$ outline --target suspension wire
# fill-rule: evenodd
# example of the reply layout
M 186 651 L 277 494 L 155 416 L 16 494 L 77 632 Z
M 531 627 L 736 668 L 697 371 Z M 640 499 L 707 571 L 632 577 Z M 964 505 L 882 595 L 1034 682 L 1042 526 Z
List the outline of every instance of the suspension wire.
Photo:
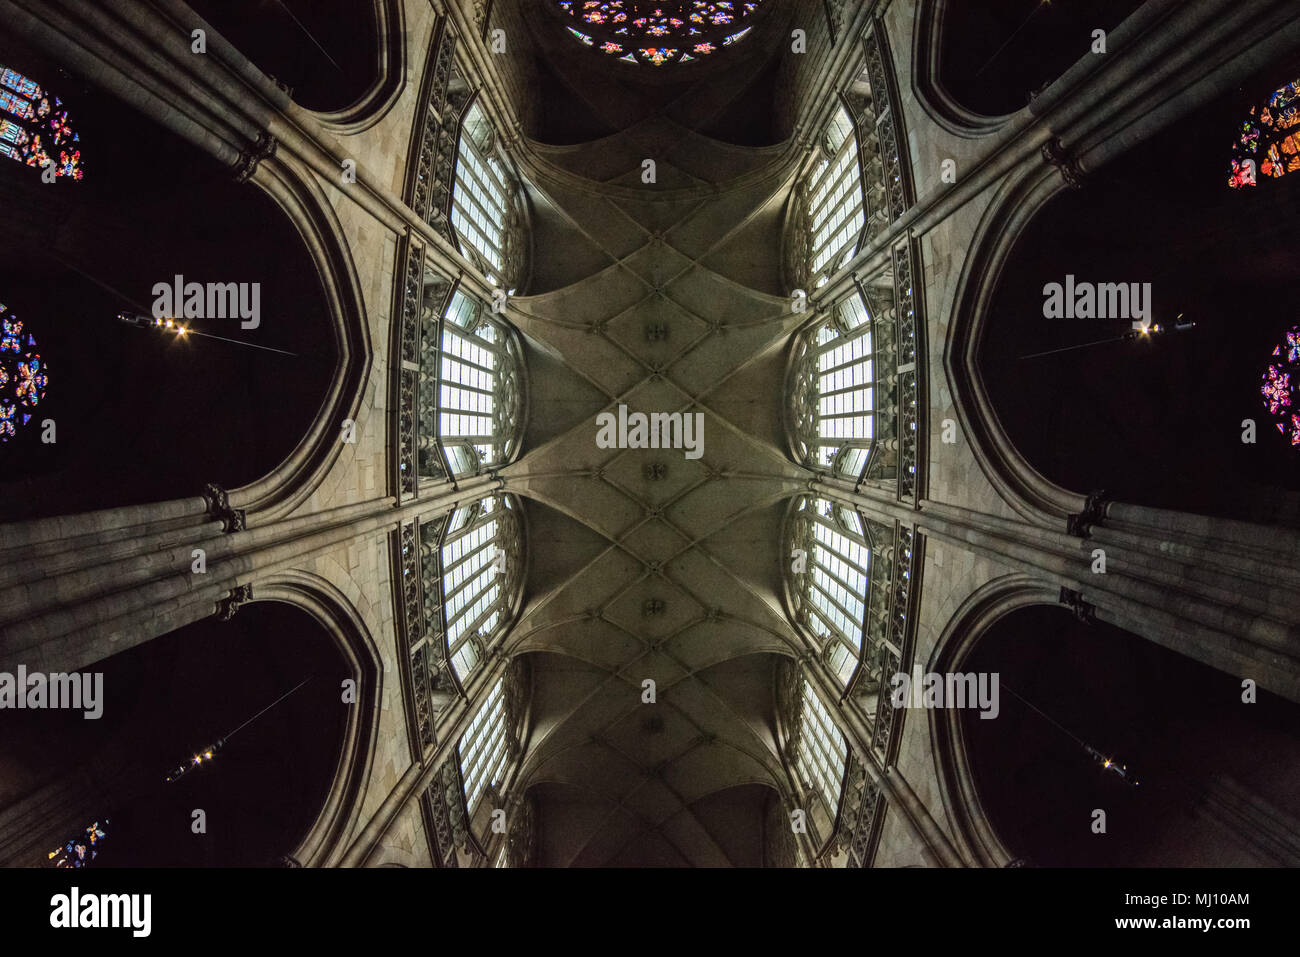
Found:
M 245 721 L 231 732 L 222 737 L 226 742 L 238 732 L 264 714 L 276 705 L 294 693 L 311 680 L 313 676 L 308 677 L 253 716 Z
M 1089 747 L 1086 742 L 1052 718 L 1022 696 L 1015 692 L 1005 681 L 1001 681 L 1000 686 L 1026 705 L 1058 729 L 1084 747 Z

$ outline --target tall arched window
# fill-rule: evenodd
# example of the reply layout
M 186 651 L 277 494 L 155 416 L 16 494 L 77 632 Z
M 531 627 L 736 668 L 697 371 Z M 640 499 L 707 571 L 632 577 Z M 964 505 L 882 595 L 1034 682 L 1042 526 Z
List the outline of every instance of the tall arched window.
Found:
M 463 477 L 505 464 L 516 453 L 522 428 L 522 363 L 516 335 L 476 300 L 455 288 L 446 295 L 445 308 L 427 316 L 421 342 L 420 401 L 420 475 Z
M 531 670 L 525 658 L 516 657 L 484 690 L 477 700 L 473 715 L 453 750 L 437 770 L 422 800 L 432 858 L 437 866 L 482 867 L 495 860 L 497 866 L 526 866 L 532 858 L 535 839 L 535 811 L 527 798 L 511 793 L 511 778 L 522 755 L 527 732 L 528 699 L 531 695 Z M 498 830 L 494 814 L 485 813 L 490 809 L 505 811 L 507 831 Z M 501 851 L 508 848 L 503 861 Z
M 797 728 L 791 742 L 794 765 L 803 784 L 812 789 L 821 797 L 827 818 L 832 825 L 838 812 L 848 752 L 847 743 L 815 691 L 805 679 L 801 686 Z
M 871 572 L 873 554 L 866 524 L 856 511 L 828 500 L 804 496 L 797 504 L 790 523 L 789 553 L 795 555 L 789 593 L 796 621 L 826 643 L 821 652 L 830 670 L 846 685 L 858 666 L 867 622 L 869 598 L 878 610 L 887 606 L 888 576 L 881 583 Z M 868 584 L 873 584 L 877 595 L 868 595 Z
M 914 598 L 919 566 L 914 530 L 905 524 L 875 521 L 854 509 L 827 499 L 804 495 L 792 500 L 785 527 L 783 553 L 789 556 L 785 595 L 792 620 L 815 645 L 820 669 L 852 696 L 870 725 L 870 747 L 886 760 L 897 746 L 898 724 L 888 691 L 893 676 L 910 668 L 914 636 Z
M 522 586 L 523 535 L 518 502 L 509 496 L 495 495 L 455 510 L 446 522 L 432 522 L 421 526 L 424 548 L 424 593 L 426 626 L 430 633 L 441 633 L 445 639 L 445 652 L 457 679 L 463 682 L 483 660 L 492 644 L 507 628 Z
M 797 455 L 804 465 L 828 470 L 856 480 L 864 474 L 876 432 L 876 374 L 872 318 L 861 297 L 856 294 L 843 301 L 829 317 L 798 338 L 790 392 L 792 425 Z
M 458 143 L 451 199 L 451 222 L 464 253 L 477 265 L 490 282 L 510 290 L 520 279 L 519 251 L 520 204 L 519 191 L 511 173 L 496 151 L 496 132 L 476 100 L 467 110 L 462 120 Z
M 875 26 L 862 38 L 863 59 L 858 72 L 836 98 L 809 167 L 804 169 L 792 194 L 783 239 L 786 277 L 792 288 L 820 288 L 870 242 L 877 241 L 912 205 L 910 161 L 899 145 L 907 143 L 898 112 L 893 106 L 892 71 L 882 28 Z
M 811 274 L 819 285 L 855 252 L 865 223 L 865 202 L 859 158 L 859 145 L 853 120 L 846 108 L 841 104 L 832 117 L 823 136 L 823 158 L 808 182 L 807 212 L 811 237 Z
M 503 679 L 498 678 L 482 703 L 459 743 L 458 754 L 467 810 L 472 820 L 479 799 L 486 786 L 498 784 L 508 756 L 506 711 Z

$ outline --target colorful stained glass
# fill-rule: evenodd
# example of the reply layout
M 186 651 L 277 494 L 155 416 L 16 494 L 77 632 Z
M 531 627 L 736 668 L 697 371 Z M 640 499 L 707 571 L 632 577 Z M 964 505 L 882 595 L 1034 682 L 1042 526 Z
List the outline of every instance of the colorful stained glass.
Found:
M 643 62 L 658 66 L 692 61 L 737 41 L 748 33 L 749 27 L 737 30 L 737 26 L 760 8 L 763 0 L 674 0 L 555 0 L 559 9 L 583 24 L 583 31 L 569 26 L 569 32 L 586 45 L 593 46 L 626 62 L 635 63 Z
M 1290 406 L 1292 388 L 1289 374 L 1280 372 L 1276 366 L 1270 366 L 1265 375 L 1265 383 L 1261 390 L 1265 398 L 1267 406 L 1271 414 L 1276 414 L 1284 407 Z
M 49 382 L 48 371 L 41 356 L 36 350 L 36 339 L 4 305 L 0 303 L 0 442 L 6 442 L 15 436 L 18 428 L 30 421 L 32 412 L 45 397 Z
M 1233 149 L 1228 186 L 1235 189 L 1258 185 L 1259 176 L 1276 179 L 1300 169 L 1300 134 L 1287 132 L 1300 123 L 1300 79 L 1276 89 L 1264 107 L 1252 107 L 1240 127 Z
M 23 328 L 21 321 L 14 319 L 0 320 L 0 352 L 10 351 L 15 352 L 20 351 Z M 0 313 L 7 311 L 4 306 L 0 306 Z
M 677 52 L 675 49 L 661 48 L 648 48 L 640 51 L 643 58 L 657 66 L 671 61 Z
M 1274 416 L 1277 429 L 1294 446 L 1300 446 L 1300 397 L 1297 393 L 1300 388 L 1300 326 L 1295 326 L 1287 332 L 1285 340 L 1273 350 L 1272 358 L 1262 377 L 1261 394 L 1269 414 Z
M 42 168 L 52 163 L 55 177 L 82 180 L 83 174 L 80 151 L 74 147 L 80 141 L 67 111 L 57 96 L 51 106 L 49 95 L 33 80 L 0 64 L 0 110 L 9 116 L 0 115 L 0 154 L 31 167 Z
M 0 68 L 0 84 L 17 92 L 29 100 L 42 96 L 39 85 L 33 80 L 9 68 Z
M 5 90 L 0 90 L 0 108 L 22 119 L 35 119 L 35 108 L 33 103 L 13 92 Z
M 99 854 L 98 845 L 106 838 L 109 819 L 104 819 L 103 823 L 94 822 L 77 835 L 49 853 L 48 858 L 57 868 L 80 868 L 88 866 Z

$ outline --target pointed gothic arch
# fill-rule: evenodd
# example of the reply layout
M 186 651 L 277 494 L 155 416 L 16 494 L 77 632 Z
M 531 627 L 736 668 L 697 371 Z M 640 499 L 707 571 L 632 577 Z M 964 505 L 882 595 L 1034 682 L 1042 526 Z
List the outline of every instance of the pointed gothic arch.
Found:
M 37 336 L 51 376 L 44 414 L 58 429 L 52 439 L 35 432 L 20 461 L 4 447 L 5 515 L 11 519 L 90 510 L 197 494 L 210 482 L 232 490 L 238 508 L 276 515 L 300 501 L 340 449 L 336 429 L 357 410 L 367 348 L 359 293 L 335 216 L 302 169 L 282 158 L 262 164 L 253 192 L 230 181 L 228 171 L 109 96 L 71 79 L 65 81 L 84 144 L 94 143 L 95 169 L 69 190 L 28 181 L 18 163 L 0 172 L 0 184 L 15 215 L 7 231 L 3 301 Z M 127 495 L 110 495 L 94 474 L 108 460 L 129 474 Z M 140 143 L 150 142 L 154 158 L 175 170 L 160 182 L 139 159 Z M 175 233 L 169 225 L 179 209 L 188 209 L 202 227 Z M 250 448 L 250 455 L 234 461 L 225 450 L 235 435 Z M 265 266 L 273 254 L 286 257 L 286 268 L 269 273 Z M 55 68 L 30 49 L 25 55 L 47 73 Z M 158 310 L 177 319 L 170 328 L 154 320 Z M 226 384 L 238 378 L 246 387 L 228 391 Z M 203 430 L 192 427 L 196 415 L 209 422 Z
M 402 4 L 393 0 L 364 0 L 343 4 L 317 4 L 288 0 L 275 4 L 261 4 L 244 0 L 189 0 L 190 18 L 174 13 L 188 38 L 194 28 L 209 27 L 209 53 L 229 60 L 236 68 L 257 69 L 297 103 L 340 132 L 353 134 L 374 124 L 393 106 L 404 84 L 405 58 L 402 36 L 405 19 Z
M 31 727 L 23 734 L 6 735 L 3 760 L 8 786 L 0 804 L 6 863 L 45 864 L 47 851 L 81 823 L 97 818 L 107 832 L 97 866 L 274 866 L 284 863 L 321 867 L 337 859 L 359 809 L 378 733 L 380 655 L 360 617 L 335 586 L 314 576 L 289 572 L 257 581 L 258 596 L 223 618 L 210 617 L 85 667 L 84 674 L 97 675 L 97 721 L 83 721 L 81 712 L 29 712 Z M 33 800 L 46 807 L 38 825 L 25 810 Z M 211 765 L 188 757 L 209 748 Z M 352 681 L 356 699 L 348 701 L 342 681 Z M 194 807 L 205 809 L 199 830 Z
M 1080 619 L 1057 601 L 1052 588 L 1025 575 L 1007 575 L 980 588 L 956 611 L 928 668 L 932 673 L 998 676 L 991 699 L 995 721 L 971 707 L 928 710 L 944 803 L 964 854 L 976 866 L 1259 866 L 1297 859 L 1284 823 L 1300 809 L 1286 781 L 1300 773 L 1300 738 L 1294 733 L 1296 704 L 1266 695 L 1246 707 L 1241 679 L 1217 672 L 1105 621 Z M 1241 827 L 1246 793 L 1252 806 L 1280 823 Z

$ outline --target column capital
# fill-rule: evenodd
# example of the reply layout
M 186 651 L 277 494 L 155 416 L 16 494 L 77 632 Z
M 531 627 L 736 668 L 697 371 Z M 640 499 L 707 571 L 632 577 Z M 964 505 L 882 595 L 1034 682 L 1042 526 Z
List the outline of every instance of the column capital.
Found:
M 250 583 L 234 587 L 228 596 L 219 602 L 217 614 L 222 621 L 228 621 L 232 619 L 241 607 L 253 600 L 253 587 Z
M 1059 602 L 1070 610 L 1080 622 L 1091 623 L 1096 622 L 1096 610 L 1095 606 L 1084 600 L 1082 593 L 1062 586 L 1060 590 Z
M 1067 533 L 1072 536 L 1083 538 L 1089 538 L 1092 526 L 1101 524 L 1106 516 L 1109 500 L 1109 494 L 1103 490 L 1095 490 L 1086 497 L 1084 508 L 1081 512 L 1069 515 L 1067 519 Z
M 1062 177 L 1071 188 L 1078 189 L 1082 187 L 1085 176 L 1079 164 L 1077 157 L 1064 147 L 1059 137 L 1052 137 L 1042 146 L 1041 154 L 1044 161 L 1060 170 Z
M 259 133 L 255 142 L 249 148 L 242 151 L 235 169 L 235 181 L 241 183 L 246 182 L 255 172 L 260 161 L 274 155 L 277 148 L 277 142 L 274 136 L 264 130 Z
M 207 503 L 209 516 L 223 522 L 225 532 L 230 533 L 246 530 L 246 517 L 245 510 L 232 508 L 230 504 L 228 492 L 214 483 L 209 483 L 204 486 L 202 495 Z

